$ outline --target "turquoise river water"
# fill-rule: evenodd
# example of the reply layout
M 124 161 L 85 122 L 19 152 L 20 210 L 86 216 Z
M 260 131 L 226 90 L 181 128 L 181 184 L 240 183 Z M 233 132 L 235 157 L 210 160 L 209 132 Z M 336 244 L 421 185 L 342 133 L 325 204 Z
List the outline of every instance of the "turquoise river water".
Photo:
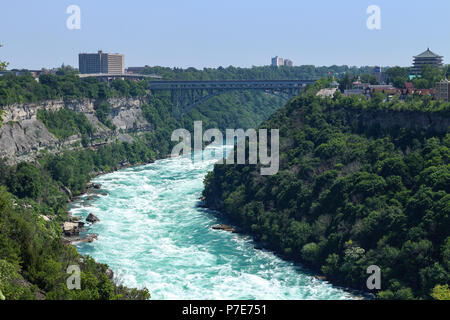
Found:
M 77 244 L 77 248 L 81 254 L 88 254 L 100 262 L 108 264 L 122 283 L 130 287 L 148 287 L 153 299 L 318 299 L 354 299 L 353 295 L 346 291 L 319 280 L 306 270 L 290 262 L 286 262 L 270 252 L 256 249 L 252 240 L 248 237 L 224 231 L 212 230 L 212 226 L 221 222 L 210 210 L 198 207 L 205 175 L 212 170 L 215 161 L 210 151 L 221 149 L 208 146 L 204 161 L 192 162 L 190 158 L 183 157 L 160 160 L 152 164 L 126 169 L 97 177 L 93 182 L 102 184 L 102 189 L 95 197 L 85 195 L 71 205 L 70 212 L 85 219 L 89 213 L 95 214 L 101 221 L 86 228 L 86 232 L 98 234 L 98 239 L 92 243 Z

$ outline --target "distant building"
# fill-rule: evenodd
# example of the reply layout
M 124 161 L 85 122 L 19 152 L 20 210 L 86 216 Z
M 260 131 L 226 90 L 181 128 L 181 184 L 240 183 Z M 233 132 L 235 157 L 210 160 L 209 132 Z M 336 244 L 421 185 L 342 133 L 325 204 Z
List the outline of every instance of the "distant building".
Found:
M 347 97 L 349 96 L 358 95 L 356 96 L 361 96 L 366 94 L 366 91 L 362 89 L 346 89 L 343 94 Z
M 38 78 L 41 73 L 43 73 L 43 70 L 38 70 L 20 69 L 22 70 L 16 69 L 11 69 L 13 70 L 8 70 L 0 71 L 0 76 L 2 76 L 8 74 L 14 74 L 17 76 L 22 76 L 27 74 L 31 74 L 32 77 L 36 79 Z
M 359 77 L 358 80 L 352 83 L 352 88 L 350 89 L 363 90 L 369 87 L 370 83 L 362 83 Z
M 362 83 L 359 81 L 357 81 L 352 83 L 352 89 L 350 89 L 344 90 L 344 96 L 361 95 L 365 95 L 368 99 L 372 93 L 377 92 L 381 92 L 386 94 L 395 93 L 395 88 L 391 85 L 372 85 L 368 83 Z
M 368 87 L 369 89 L 377 91 L 390 90 L 396 89 L 391 85 L 370 85 L 369 83 Z
M 439 100 L 450 101 L 450 81 L 446 80 L 444 81 L 443 81 L 436 83 L 436 91 L 435 98 Z
M 271 59 L 271 65 L 275 67 L 285 66 L 292 67 L 293 65 L 293 61 L 289 59 L 284 59 L 277 56 Z
M 289 59 L 285 59 L 284 62 L 284 66 L 292 67 L 293 65 L 293 61 Z
M 272 57 L 271 64 L 272 66 L 279 67 L 284 65 L 284 59 L 277 56 L 273 58 Z
M 414 86 L 415 85 L 411 82 L 406 82 L 404 85 L 405 89 L 412 91 L 415 89 Z
M 124 55 L 121 54 L 103 53 L 103 51 L 98 51 L 98 53 L 88 54 L 90 53 L 79 53 L 79 68 L 80 74 L 125 74 L 124 61 Z
M 430 65 L 434 67 L 442 67 L 443 65 L 443 56 L 436 54 L 429 50 L 429 47 L 426 51 L 414 57 L 413 67 L 412 70 L 412 74 L 421 74 L 422 68 L 427 65 Z
M 378 66 L 375 66 L 373 70 L 372 69 L 372 73 L 376 78 L 378 82 L 378 83 L 382 83 L 383 82 L 383 78 L 382 67 Z
M 318 91 L 316 95 L 320 97 L 325 98 L 327 97 L 332 98 L 338 89 L 336 88 L 325 88 Z
M 344 96 L 354 96 L 352 95 L 364 96 L 368 99 L 371 99 L 375 93 L 380 93 L 385 94 L 387 101 L 396 95 L 402 100 L 406 99 L 410 95 L 415 95 L 437 97 L 439 89 L 442 99 L 449 99 L 448 95 L 450 91 L 450 82 L 441 83 L 440 88 L 432 89 L 415 89 L 413 83 L 409 82 L 405 83 L 405 87 L 400 89 L 395 88 L 391 85 L 373 85 L 361 83 L 359 81 L 353 83 L 353 88 L 351 89 L 344 90 Z
M 149 68 L 151 67 L 148 65 L 143 66 L 145 67 L 130 67 L 126 69 L 126 72 L 129 74 L 141 74 L 144 69 Z

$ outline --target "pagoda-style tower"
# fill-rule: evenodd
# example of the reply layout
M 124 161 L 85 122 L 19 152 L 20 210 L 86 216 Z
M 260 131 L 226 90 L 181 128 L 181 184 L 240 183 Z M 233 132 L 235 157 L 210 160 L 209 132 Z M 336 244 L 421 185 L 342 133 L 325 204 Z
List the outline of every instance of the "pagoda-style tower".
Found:
M 413 67 L 412 70 L 412 74 L 421 74 L 421 71 L 424 65 L 430 65 L 434 67 L 442 67 L 443 65 L 443 56 L 438 55 L 429 50 L 429 47 L 427 50 L 419 55 L 414 57 Z

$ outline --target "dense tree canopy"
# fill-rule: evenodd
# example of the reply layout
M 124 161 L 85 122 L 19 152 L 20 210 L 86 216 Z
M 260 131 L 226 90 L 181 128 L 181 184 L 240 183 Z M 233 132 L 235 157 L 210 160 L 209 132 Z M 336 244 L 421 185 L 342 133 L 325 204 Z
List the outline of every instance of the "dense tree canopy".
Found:
M 52 134 L 56 136 L 57 138 L 64 139 L 76 134 L 92 135 L 95 131 L 93 127 L 88 120 L 84 114 L 78 113 L 68 109 L 62 109 L 58 111 L 49 111 L 42 109 L 38 110 L 37 118 L 43 122 Z
M 129 289 L 113 283 L 108 277 L 106 273 L 107 266 L 95 262 L 91 257 L 81 257 L 74 247 L 63 244 L 61 240 L 61 230 L 60 223 L 65 215 L 65 205 L 68 197 L 60 191 L 57 183 L 44 172 L 40 171 L 31 165 L 22 164 L 14 168 L 8 169 L 0 162 L 0 180 L 5 180 L 11 191 L 15 192 L 16 196 L 10 194 L 4 186 L 0 186 L 0 293 L 7 300 L 18 299 L 78 299 L 82 300 L 97 299 L 149 299 L 149 294 L 147 290 L 141 290 Z M 66 281 L 69 276 L 66 272 L 68 265 L 80 265 L 81 272 L 82 290 L 69 290 L 66 285 Z M 46 221 L 41 217 L 44 213 L 53 220 Z
M 296 260 L 324 274 L 328 279 L 340 284 L 366 290 L 367 266 L 376 265 L 382 269 L 383 286 L 377 297 L 385 299 L 440 298 L 448 295 L 448 283 L 450 279 L 449 247 L 450 203 L 450 134 L 424 129 L 404 128 L 394 124 L 390 126 L 362 120 L 358 115 L 370 112 L 385 112 L 386 124 L 390 118 L 389 113 L 404 112 L 400 110 L 420 110 L 425 113 L 435 111 L 448 120 L 449 105 L 415 98 L 405 102 L 376 102 L 358 98 L 347 98 L 337 95 L 332 99 L 315 97 L 316 88 L 309 92 L 293 100 L 264 123 L 263 128 L 280 128 L 280 172 L 273 176 L 259 176 L 259 167 L 244 165 L 216 165 L 213 172 L 206 177 L 204 193 L 207 205 L 224 213 L 230 220 L 268 247 L 288 258 Z
M 161 76 L 165 79 L 184 80 L 256 80 L 285 79 L 317 79 L 323 77 L 327 77 L 331 76 L 338 77 L 348 74 L 354 76 L 370 73 L 373 67 L 357 67 L 341 66 L 319 67 L 311 65 L 304 65 L 291 67 L 283 66 L 279 67 L 267 66 L 261 66 L 249 68 L 243 68 L 230 66 L 226 68 L 221 67 L 217 68 L 205 68 L 200 70 L 193 68 L 182 69 L 180 68 L 156 67 L 151 67 L 144 69 L 143 73 L 150 74 L 156 74 Z
M 69 100 L 86 98 L 91 99 L 105 99 L 109 97 L 121 96 L 128 97 L 138 97 L 146 94 L 147 82 L 143 81 L 133 82 L 135 81 L 117 79 L 109 86 L 95 78 L 80 78 L 74 70 L 66 66 L 64 69 L 60 69 L 56 74 L 42 74 L 39 78 L 39 82 L 34 79 L 31 74 L 20 76 L 10 73 L 6 74 L 0 78 L 0 106 L 12 104 L 17 102 L 21 103 L 26 102 L 37 102 L 45 100 L 58 99 L 64 99 Z

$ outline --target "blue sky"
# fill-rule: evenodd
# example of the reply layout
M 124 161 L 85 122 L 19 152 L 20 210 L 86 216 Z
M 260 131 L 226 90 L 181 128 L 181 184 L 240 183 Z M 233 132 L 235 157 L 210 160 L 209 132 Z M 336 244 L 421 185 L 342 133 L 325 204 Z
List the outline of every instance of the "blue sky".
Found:
M 157 65 L 175 67 L 202 67 L 267 65 L 274 55 L 292 59 L 296 65 L 308 64 L 321 65 L 410 65 L 413 56 L 429 48 L 443 56 L 446 63 L 450 63 L 450 0 L 312 0 L 308 1 L 300 0 L 131 0 L 124 1 L 108 0 L 3 0 L 1 6 L 0 41 L 4 46 L 0 50 L 0 60 L 10 61 L 10 68 L 28 68 L 55 67 L 63 63 L 78 66 L 78 52 L 96 52 L 99 48 L 106 52 L 119 52 L 125 54 L 126 66 Z M 66 8 L 73 3 L 81 8 L 81 30 L 69 30 L 66 26 Z M 367 30 L 366 25 L 367 15 L 366 10 L 369 5 L 378 5 L 381 9 L 381 30 Z

